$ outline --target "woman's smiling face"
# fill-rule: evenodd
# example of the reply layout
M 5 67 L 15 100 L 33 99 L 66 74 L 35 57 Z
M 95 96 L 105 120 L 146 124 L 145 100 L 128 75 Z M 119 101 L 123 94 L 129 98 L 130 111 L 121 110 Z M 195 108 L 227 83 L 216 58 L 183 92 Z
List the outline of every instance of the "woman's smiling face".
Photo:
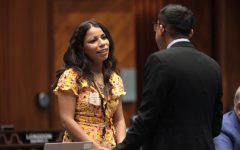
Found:
M 84 52 L 93 63 L 101 63 L 108 58 L 109 50 L 109 41 L 107 37 L 104 32 L 103 32 L 101 28 L 97 27 L 95 27 L 91 26 L 87 32 L 85 36 L 84 43 L 83 42 Z

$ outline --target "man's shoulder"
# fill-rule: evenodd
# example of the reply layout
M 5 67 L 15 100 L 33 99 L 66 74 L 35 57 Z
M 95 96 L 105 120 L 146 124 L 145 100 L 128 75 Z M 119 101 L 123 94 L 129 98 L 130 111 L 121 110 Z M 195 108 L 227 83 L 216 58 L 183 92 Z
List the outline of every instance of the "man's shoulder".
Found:
M 151 56 L 148 57 L 162 57 L 168 54 L 169 52 L 169 50 L 167 49 L 163 49 L 159 50 L 149 55 Z
M 164 59 L 165 57 L 166 59 L 166 54 L 168 53 L 167 50 L 163 49 L 165 50 L 160 50 L 152 53 L 148 56 L 147 61 L 147 62 L 152 61 L 161 61 L 159 60 L 163 61 Z

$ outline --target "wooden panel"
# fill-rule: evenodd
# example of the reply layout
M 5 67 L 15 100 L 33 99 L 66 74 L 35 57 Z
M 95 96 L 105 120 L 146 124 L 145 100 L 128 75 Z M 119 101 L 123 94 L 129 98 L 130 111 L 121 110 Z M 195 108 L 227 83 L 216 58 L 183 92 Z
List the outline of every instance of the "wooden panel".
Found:
M 40 110 L 36 104 L 36 99 L 37 93 L 44 91 L 48 92 L 50 87 L 49 80 L 50 82 L 49 65 L 48 39 L 47 12 L 47 0 L 38 1 L 26 0 L 8 0 L 4 1 L 1 1 L 1 10 L 3 14 L 1 12 L 1 26 L 4 21 L 3 27 L 1 30 L 1 39 L 3 39 L 1 53 L 4 54 L 0 56 L 1 62 L 1 75 L 1 95 L 0 104 L 1 108 L 0 113 L 1 113 L 0 124 L 14 124 L 17 130 L 26 129 L 32 130 L 33 129 L 44 129 L 48 128 L 48 110 Z
M 9 22 L 8 24 L 9 9 L 7 6 L 9 5 L 8 1 L 0 1 L 0 20 L 1 24 L 0 29 L 0 46 L 1 44 L 0 53 L 1 51 L 0 60 L 0 71 L 1 69 L 0 78 L 0 119 L 0 123 L 9 121 L 9 116 L 7 115 L 5 115 L 6 108 L 9 108 L 8 93 L 9 93 L 8 86 L 8 77 L 6 73 L 3 73 L 8 71 L 8 63 L 6 63 L 7 59 L 6 60 L 7 56 L 8 44 L 7 39 L 9 39 L 7 31 L 8 31 Z M 4 22 L 6 23 L 3 23 Z
M 115 54 L 119 62 L 119 67 L 125 67 L 129 68 L 135 67 L 135 43 L 134 16 L 133 1 L 131 0 L 127 1 L 121 0 L 114 1 L 113 4 L 111 0 L 97 1 L 85 1 L 63 0 L 54 0 L 54 27 L 55 53 L 55 67 L 56 69 L 61 66 L 63 54 L 67 48 L 69 40 L 75 28 L 83 21 L 93 18 L 102 23 L 108 28 L 112 36 L 115 43 Z
M 153 24 L 151 23 L 157 20 L 157 18 L 159 9 L 162 5 L 162 1 L 156 0 L 147 1 L 145 0 L 139 0 L 135 2 L 136 22 L 135 26 L 136 26 L 136 46 L 137 74 L 137 108 L 140 104 L 143 85 L 144 65 L 149 54 L 158 50 L 155 40 L 155 33 L 153 29 Z
M 179 1 L 174 0 L 164 1 L 155 0 L 147 1 L 142 0 L 134 1 L 116 0 L 113 4 L 111 0 L 94 1 L 58 0 L 0 0 L 0 71 L 0 124 L 14 124 L 17 129 L 35 129 L 56 128 L 60 126 L 58 120 L 56 100 L 54 98 L 50 108 L 43 110 L 38 108 L 36 104 L 36 96 L 39 91 L 50 91 L 50 85 L 53 80 L 54 70 L 61 66 L 62 60 L 62 56 L 67 46 L 68 41 L 76 25 L 85 20 L 90 18 L 94 18 L 106 25 L 112 34 L 116 45 L 116 53 L 120 68 L 133 68 L 137 66 L 138 99 L 140 99 L 142 86 L 143 68 L 146 59 L 149 54 L 157 50 L 154 38 L 154 34 L 151 23 L 155 20 L 160 7 L 168 3 L 177 2 L 187 6 L 193 10 L 197 20 L 195 28 L 195 34 L 192 40 L 195 45 L 204 52 L 220 62 L 223 74 L 224 97 L 223 98 L 225 111 L 231 106 L 234 93 L 240 82 L 239 58 L 238 41 L 240 33 L 238 8 L 240 1 L 236 0 L 226 1 L 222 0 L 200 1 L 183 0 Z M 135 111 L 135 104 L 124 104 L 124 108 L 126 116 L 126 122 Z M 126 113 L 129 109 L 134 110 L 131 114 Z
M 240 84 L 240 69 L 239 71 L 240 62 L 239 55 L 240 57 L 239 44 L 240 27 L 239 29 L 240 21 L 239 19 L 240 17 L 239 11 L 240 1 L 236 0 L 227 1 L 221 0 L 219 1 L 215 1 L 215 15 L 213 16 L 216 16 L 215 20 L 216 24 L 215 29 L 215 36 L 216 40 L 215 42 L 216 52 L 220 62 L 223 74 L 224 92 L 223 100 L 224 106 L 224 112 L 228 111 L 231 106 L 232 108 L 234 96 L 236 90 Z

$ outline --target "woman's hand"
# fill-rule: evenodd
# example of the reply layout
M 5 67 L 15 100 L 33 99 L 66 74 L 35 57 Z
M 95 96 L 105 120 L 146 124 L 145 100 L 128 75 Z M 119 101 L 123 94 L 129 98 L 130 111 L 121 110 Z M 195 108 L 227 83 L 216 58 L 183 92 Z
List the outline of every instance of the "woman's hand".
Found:
M 94 142 L 93 145 L 93 146 L 92 150 L 111 150 L 111 148 L 108 148 L 98 144 Z
M 110 149 L 105 147 L 99 146 L 98 147 L 94 146 L 92 150 L 112 150 Z
M 105 147 L 101 147 L 100 145 L 99 150 L 112 150 L 110 149 Z

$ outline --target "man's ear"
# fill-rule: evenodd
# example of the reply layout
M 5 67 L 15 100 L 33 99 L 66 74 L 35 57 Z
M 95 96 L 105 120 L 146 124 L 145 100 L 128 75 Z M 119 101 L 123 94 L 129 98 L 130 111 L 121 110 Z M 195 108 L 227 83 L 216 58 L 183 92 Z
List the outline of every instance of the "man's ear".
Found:
M 166 29 L 165 29 L 164 25 L 160 24 L 159 27 L 161 28 L 159 28 L 162 34 L 165 33 Z
M 190 38 L 194 35 L 194 30 L 192 28 L 191 31 L 188 36 L 190 40 Z

